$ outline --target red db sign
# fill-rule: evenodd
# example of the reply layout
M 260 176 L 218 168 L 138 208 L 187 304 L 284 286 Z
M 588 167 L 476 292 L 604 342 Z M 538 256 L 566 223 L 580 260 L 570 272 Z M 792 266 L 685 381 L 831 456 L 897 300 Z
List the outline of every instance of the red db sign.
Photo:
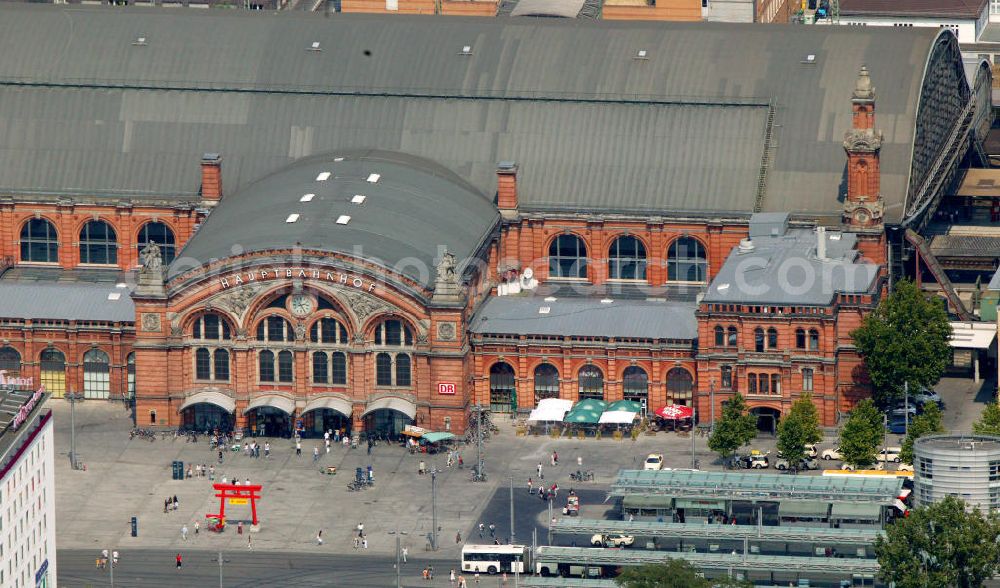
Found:
M 442 395 L 452 395 L 456 394 L 456 383 L 450 383 L 444 382 L 438 384 L 438 393 Z

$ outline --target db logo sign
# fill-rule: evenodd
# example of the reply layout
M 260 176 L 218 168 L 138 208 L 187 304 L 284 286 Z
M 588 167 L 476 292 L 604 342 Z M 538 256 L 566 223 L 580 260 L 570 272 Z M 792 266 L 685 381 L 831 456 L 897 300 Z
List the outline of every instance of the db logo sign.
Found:
M 439 394 L 444 395 L 452 395 L 456 394 L 456 383 L 446 383 L 438 383 L 438 390 Z

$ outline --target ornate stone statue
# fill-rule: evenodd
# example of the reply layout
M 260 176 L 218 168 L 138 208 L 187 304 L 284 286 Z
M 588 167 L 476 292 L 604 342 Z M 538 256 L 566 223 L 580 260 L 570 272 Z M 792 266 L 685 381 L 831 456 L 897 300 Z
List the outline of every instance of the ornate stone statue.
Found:
M 434 299 L 439 302 L 453 302 L 457 301 L 460 293 L 456 271 L 456 259 L 454 255 L 447 251 L 447 249 L 443 249 L 440 259 L 436 267 L 437 275 L 435 280 L 434 295 Z
M 445 250 L 437 266 L 437 279 L 451 282 L 455 282 L 455 273 L 456 261 L 455 256 L 446 250 Z
M 152 271 L 161 270 L 163 263 L 163 261 L 160 248 L 157 243 L 150 241 L 140 253 L 142 268 L 144 270 Z

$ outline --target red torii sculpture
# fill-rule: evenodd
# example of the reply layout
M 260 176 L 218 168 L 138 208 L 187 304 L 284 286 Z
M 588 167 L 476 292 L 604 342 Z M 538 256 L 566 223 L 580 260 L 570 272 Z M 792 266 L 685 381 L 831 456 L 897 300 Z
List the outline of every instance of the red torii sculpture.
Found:
M 218 514 L 206 514 L 206 518 L 218 518 L 221 524 L 225 524 L 225 508 L 227 499 L 249 499 L 252 513 L 252 523 L 254 526 L 258 525 L 258 521 L 256 507 L 256 500 L 260 498 L 260 493 L 262 489 L 262 485 L 240 485 L 228 483 L 214 483 L 213 488 L 220 492 L 214 495 L 220 499 L 220 509 Z

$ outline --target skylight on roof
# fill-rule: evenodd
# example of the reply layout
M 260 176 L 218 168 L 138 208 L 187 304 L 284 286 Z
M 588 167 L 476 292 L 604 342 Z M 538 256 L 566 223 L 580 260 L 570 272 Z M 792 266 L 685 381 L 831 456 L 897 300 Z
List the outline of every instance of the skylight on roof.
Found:
M 315 197 L 315 193 L 306 193 L 308 194 L 304 194 L 300 199 L 300 202 L 310 202 Z
M 372 183 L 377 183 L 381 176 L 377 173 L 373 173 L 368 176 L 367 181 L 367 182 Z
M 320 44 L 321 43 L 317 41 L 313 41 L 311 44 L 310 50 L 313 51 L 320 51 L 322 50 Z
M 300 215 L 297 213 L 293 213 L 288 215 L 285 222 L 288 223 L 294 223 L 298 220 Z
M 115 287 L 121 289 L 127 288 L 127 284 L 123 282 L 119 282 L 118 284 L 117 282 Z
M 341 225 L 345 225 L 349 223 L 351 219 L 351 215 L 341 215 L 337 218 L 336 223 Z
M 645 49 L 641 49 L 637 51 L 636 56 L 637 59 L 646 59 L 647 57 L 647 52 Z
M 352 197 L 351 202 L 359 205 L 364 203 L 366 199 L 366 196 L 361 194 L 357 194 Z
M 344 157 L 336 157 L 335 159 L 334 157 L 334 162 L 342 162 L 344 159 Z
M 805 59 L 806 64 L 807 63 L 814 63 L 816 60 L 816 55 L 814 54 L 808 54 Z
M 316 181 L 325 181 L 329 179 L 332 174 L 330 173 L 332 172 L 320 172 L 316 178 Z
M 119 292 L 110 292 L 108 295 L 107 299 L 111 301 L 115 301 L 120 299 L 121 297 L 121 293 Z
M 462 47 L 461 55 L 471 55 L 472 51 L 472 47 L 468 45 L 466 45 Z
M 546 302 L 553 302 L 557 301 L 557 298 L 553 296 L 547 296 L 549 297 L 545 297 L 544 300 Z
M 543 306 L 539 308 L 538 313 L 541 314 L 549 314 L 551 309 L 549 306 Z
M 147 41 L 145 36 L 140 36 L 135 39 L 132 44 L 136 46 L 143 46 L 147 45 Z
M 609 304 L 613 303 L 613 299 L 608 298 L 604 298 L 599 301 L 603 304 Z

